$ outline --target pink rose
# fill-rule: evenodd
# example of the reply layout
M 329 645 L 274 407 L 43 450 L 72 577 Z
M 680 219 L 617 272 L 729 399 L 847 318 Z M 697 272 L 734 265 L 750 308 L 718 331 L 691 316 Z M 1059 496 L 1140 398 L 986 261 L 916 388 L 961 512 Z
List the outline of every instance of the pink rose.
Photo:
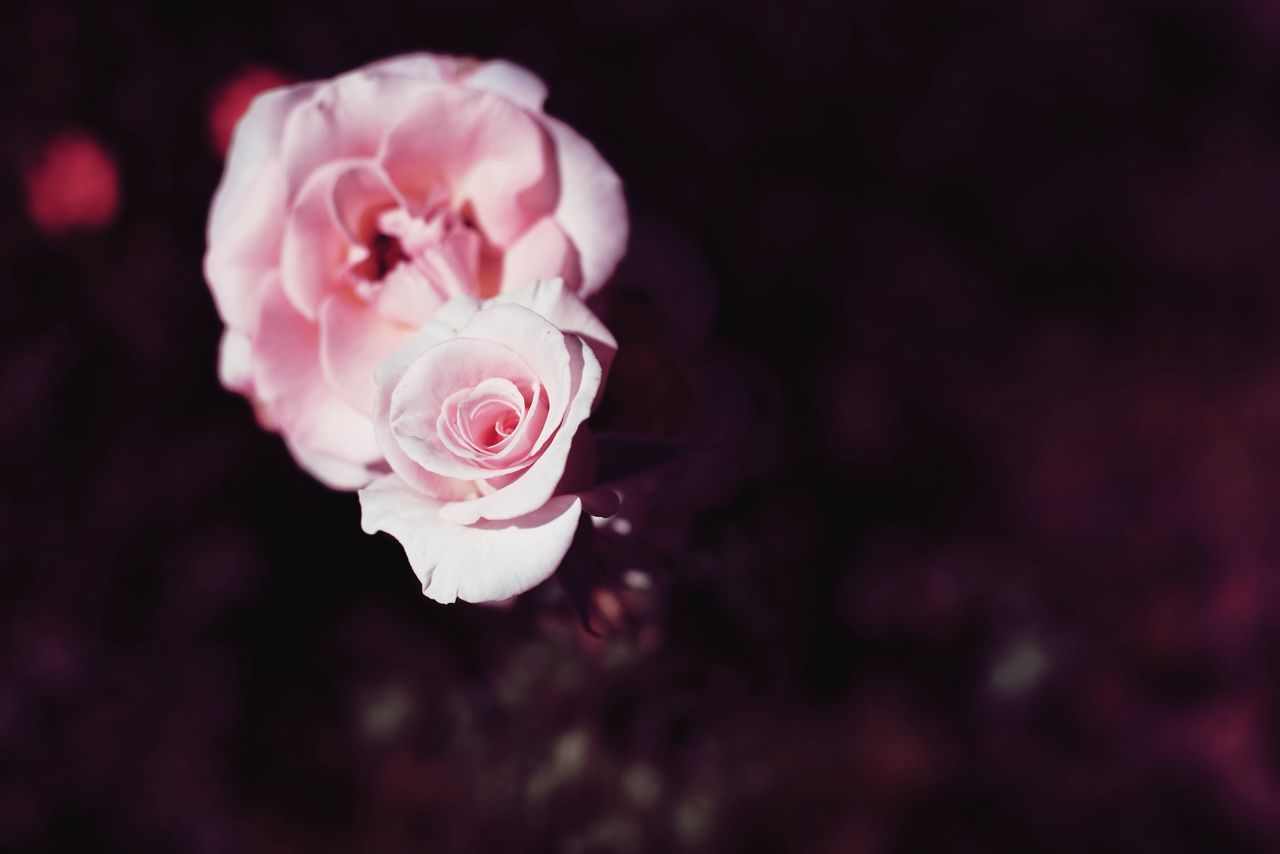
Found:
M 612 335 L 559 278 L 480 302 L 468 296 L 456 297 L 437 312 L 434 320 L 378 367 L 374 425 L 376 439 L 393 472 L 359 491 L 365 532 L 386 531 L 401 542 L 426 595 L 440 602 L 500 600 L 526 591 L 553 573 L 570 546 L 586 502 L 601 500 L 597 494 L 572 491 L 586 486 L 590 438 L 578 430 L 591 411 L 616 346 Z
M 249 396 L 265 426 L 280 431 L 300 464 L 325 483 L 338 488 L 360 487 L 386 468 L 371 425 L 375 397 L 374 366 L 404 343 L 455 294 L 486 298 L 543 277 L 560 276 L 577 294 L 588 296 L 605 282 L 626 247 L 627 216 L 619 179 L 592 146 L 570 128 L 541 112 L 546 88 L 533 74 L 512 64 L 417 54 L 382 61 L 328 81 L 274 89 L 257 97 L 235 130 L 224 173 L 210 210 L 205 273 L 227 329 L 222 340 L 219 374 L 225 386 Z

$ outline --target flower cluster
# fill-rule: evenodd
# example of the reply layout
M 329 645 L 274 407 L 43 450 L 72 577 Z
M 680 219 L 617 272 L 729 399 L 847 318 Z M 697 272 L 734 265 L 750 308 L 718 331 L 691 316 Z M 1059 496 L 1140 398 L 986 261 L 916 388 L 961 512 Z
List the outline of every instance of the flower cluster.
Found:
M 442 602 L 500 600 L 528 590 L 557 570 L 586 512 L 608 516 L 617 498 L 595 487 L 592 439 L 584 424 L 598 401 L 617 343 L 583 300 L 605 285 L 625 249 L 629 224 L 620 180 L 589 142 L 541 109 L 547 92 L 538 77 L 510 63 L 417 54 L 381 61 L 329 81 L 273 88 L 256 97 L 232 134 L 225 171 L 211 205 L 205 275 L 225 326 L 218 367 L 223 385 L 248 397 L 264 427 L 280 432 L 299 465 L 330 487 L 359 491 L 365 531 L 385 531 L 400 540 L 427 596 Z

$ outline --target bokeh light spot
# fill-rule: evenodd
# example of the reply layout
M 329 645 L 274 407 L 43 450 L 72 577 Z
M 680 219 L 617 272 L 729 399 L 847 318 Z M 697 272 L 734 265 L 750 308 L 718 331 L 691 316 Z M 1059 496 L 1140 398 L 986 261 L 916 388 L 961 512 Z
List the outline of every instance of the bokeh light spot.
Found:
M 78 228 L 99 228 L 111 222 L 117 213 L 120 192 L 118 170 L 114 159 L 92 136 L 81 132 L 73 132 L 54 138 L 47 143 L 34 163 L 24 170 L 23 178 L 26 191 L 28 212 L 33 222 L 44 232 L 55 234 Z

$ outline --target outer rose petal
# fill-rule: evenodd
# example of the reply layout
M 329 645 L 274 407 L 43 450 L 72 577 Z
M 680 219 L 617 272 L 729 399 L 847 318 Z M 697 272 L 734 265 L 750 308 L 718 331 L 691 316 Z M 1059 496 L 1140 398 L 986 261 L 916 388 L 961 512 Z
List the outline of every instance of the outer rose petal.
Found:
M 610 276 L 626 249 L 629 225 L 626 203 L 619 177 L 590 143 L 565 124 L 548 116 L 539 116 L 540 120 L 549 132 L 554 142 L 559 171 L 560 192 L 555 217 L 577 248 L 583 277 L 580 293 L 585 297 L 597 291 Z
M 230 327 L 251 333 L 258 315 L 264 274 L 277 267 L 283 218 L 284 180 L 278 161 L 281 133 L 290 113 L 313 94 L 318 84 L 304 84 L 265 91 L 255 97 L 234 130 L 224 172 L 212 200 L 206 234 L 205 274 L 221 316 Z
M 534 111 L 540 110 L 547 95 L 545 84 L 533 73 L 522 67 L 503 60 L 478 61 L 471 58 L 418 53 L 389 58 L 365 67 L 368 72 L 394 74 L 452 83 L 480 91 L 485 91 L 502 96 Z
M 319 321 L 319 355 L 322 374 L 331 387 L 349 404 L 362 413 L 374 412 L 375 392 L 374 371 L 378 364 L 409 337 L 412 330 L 384 319 L 367 305 L 351 295 L 340 292 L 329 297 L 321 306 Z
M 225 169 L 212 201 L 206 237 L 210 246 L 219 241 L 227 227 L 240 213 L 252 185 L 263 168 L 276 159 L 279 152 L 282 131 L 289 115 L 295 107 L 309 99 L 319 84 L 309 83 L 266 91 L 256 96 L 234 130 Z
M 440 501 L 420 494 L 394 474 L 377 480 L 359 492 L 364 532 L 386 531 L 401 543 L 426 596 L 444 604 L 455 601 L 481 602 L 505 599 L 531 589 L 554 572 L 570 546 L 582 511 L 581 500 L 573 494 L 554 498 L 527 515 L 500 523 L 482 522 L 468 526 L 451 523 L 439 516 Z
M 204 272 L 220 316 L 229 327 L 250 333 L 254 330 L 260 309 L 265 276 L 278 266 L 282 232 L 284 189 L 282 174 L 277 164 L 268 164 L 253 177 L 235 213 L 222 227 L 217 241 L 210 240 L 204 260 Z M 222 209 L 216 196 L 213 209 L 215 213 Z
M 495 60 L 480 63 L 459 77 L 459 82 L 466 87 L 500 95 L 532 111 L 540 111 L 547 96 L 547 90 L 543 81 L 527 69 L 503 60 Z
M 548 278 L 530 282 L 523 288 L 498 295 L 488 302 L 495 304 L 514 304 L 527 307 L 548 320 L 551 324 L 565 333 L 578 335 L 588 343 L 606 375 L 617 349 L 616 340 L 610 331 L 574 292 L 570 285 L 560 278 Z
M 252 343 L 247 336 L 234 330 L 225 330 L 220 342 L 218 368 L 219 379 L 225 388 L 243 394 L 251 394 L 253 386 L 252 367 Z
M 293 443 L 285 436 L 286 444 L 291 453 L 302 468 L 330 488 L 348 491 L 358 489 L 369 483 L 372 478 L 377 476 L 376 467 L 357 464 Z
M 300 448 L 357 466 L 378 464 L 382 458 L 369 417 L 342 400 L 325 382 L 319 366 L 319 333 L 316 327 L 296 312 L 282 292 L 277 277 L 272 277 L 264 299 L 261 326 L 271 330 L 271 335 L 255 337 L 252 348 L 253 378 L 256 393 L 271 419 L 288 438 L 291 447 Z M 323 472 L 312 471 L 324 481 Z M 298 460 L 307 468 L 306 459 Z
M 502 278 L 499 292 L 508 292 L 519 288 L 537 279 L 557 277 L 568 281 L 576 292 L 581 281 L 577 250 L 553 218 L 546 217 L 530 228 L 509 247 L 503 255 Z

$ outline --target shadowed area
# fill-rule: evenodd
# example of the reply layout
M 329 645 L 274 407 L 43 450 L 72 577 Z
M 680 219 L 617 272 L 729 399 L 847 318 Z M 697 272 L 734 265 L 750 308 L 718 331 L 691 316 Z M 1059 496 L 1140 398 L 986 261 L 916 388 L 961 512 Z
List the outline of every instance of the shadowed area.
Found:
M 1273 674 L 1280 636 L 1280 289 L 1280 17 L 1264 2 L 989 3 L 609 3 L 167 3 L 125 0 L 95 7 L 18 0 L 2 27 L 0 267 L 0 691 L 0 848 L 6 851 L 251 852 L 819 852 L 831 854 L 1274 851 L 1280 848 L 1280 694 Z M 234 115 L 265 85 L 330 76 L 378 58 L 419 49 L 511 58 L 547 81 L 547 110 L 592 140 L 625 181 L 634 227 L 629 255 L 596 306 L 621 345 L 593 428 L 629 453 L 605 462 L 622 475 L 644 460 L 670 463 L 626 483 L 619 516 L 586 531 L 597 554 L 512 604 L 444 607 L 425 599 L 395 540 L 362 534 L 357 499 L 312 482 L 215 375 L 220 324 L 201 273 L 207 210 Z M 370 276 L 400 264 L 400 238 L 378 234 Z

